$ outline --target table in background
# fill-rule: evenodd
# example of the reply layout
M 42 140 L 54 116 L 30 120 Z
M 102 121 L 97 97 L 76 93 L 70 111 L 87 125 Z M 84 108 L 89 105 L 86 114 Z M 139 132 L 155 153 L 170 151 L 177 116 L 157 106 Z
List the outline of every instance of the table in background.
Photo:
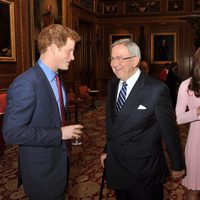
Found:
M 89 108 L 89 109 L 93 111 L 97 109 L 95 104 L 95 100 L 97 96 L 100 91 L 98 90 L 89 90 L 88 92 L 91 97 L 92 97 L 91 104 Z

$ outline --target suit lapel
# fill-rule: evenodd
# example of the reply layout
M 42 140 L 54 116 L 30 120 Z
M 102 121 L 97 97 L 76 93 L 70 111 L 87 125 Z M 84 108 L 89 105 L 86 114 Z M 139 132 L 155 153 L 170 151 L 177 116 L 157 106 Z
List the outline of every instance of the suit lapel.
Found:
M 118 87 L 119 83 L 119 79 L 115 79 L 112 83 L 111 88 L 111 96 L 110 94 L 111 108 L 110 106 L 112 117 L 111 115 L 112 119 L 112 122 L 114 122 L 116 116 L 115 115 L 116 100 L 117 96 Z
M 143 95 L 142 95 L 144 91 L 143 88 L 144 87 L 145 75 L 141 73 L 139 77 L 131 91 L 123 107 L 123 112 L 125 112 L 129 111 L 130 105 L 134 108 L 138 103 Z
M 41 68 L 38 63 L 36 63 L 33 69 L 34 69 L 34 70 L 41 82 L 40 85 L 44 87 L 45 89 L 45 91 L 44 91 L 47 95 L 48 96 L 48 100 L 51 106 L 51 108 L 57 112 L 58 116 L 60 116 L 59 113 L 59 109 L 57 104 L 56 99 L 50 84 L 46 76 Z
M 126 114 L 124 113 L 132 112 L 137 109 L 138 103 L 139 102 L 140 102 L 143 97 L 143 93 L 146 92 L 143 90 L 145 79 L 146 76 L 142 73 L 141 73 L 139 77 L 131 91 L 123 106 L 116 119 L 113 125 L 115 128 L 119 127 L 121 123 L 123 123 L 124 120 L 127 120 L 127 118 L 123 118 L 120 116 L 128 116 L 123 114 Z M 132 110 L 129 109 L 131 108 Z

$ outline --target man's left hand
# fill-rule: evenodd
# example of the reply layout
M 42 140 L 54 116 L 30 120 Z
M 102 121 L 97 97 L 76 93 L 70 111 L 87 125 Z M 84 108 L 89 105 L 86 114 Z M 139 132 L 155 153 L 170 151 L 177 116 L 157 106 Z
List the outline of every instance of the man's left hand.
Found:
M 185 170 L 180 171 L 176 171 L 172 170 L 170 175 L 170 179 L 174 180 L 179 181 L 185 176 Z

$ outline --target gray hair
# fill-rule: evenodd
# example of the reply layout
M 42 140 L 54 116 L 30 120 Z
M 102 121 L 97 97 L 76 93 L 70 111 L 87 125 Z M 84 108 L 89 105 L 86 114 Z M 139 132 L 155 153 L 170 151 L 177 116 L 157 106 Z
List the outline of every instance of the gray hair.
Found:
M 140 49 L 137 44 L 130 39 L 128 38 L 123 38 L 125 39 L 120 39 L 115 41 L 110 47 L 110 49 L 111 51 L 113 47 L 117 45 L 121 45 L 121 44 L 125 46 L 128 50 L 130 54 L 130 56 L 135 56 L 139 58 L 140 60 L 141 58 L 141 54 Z

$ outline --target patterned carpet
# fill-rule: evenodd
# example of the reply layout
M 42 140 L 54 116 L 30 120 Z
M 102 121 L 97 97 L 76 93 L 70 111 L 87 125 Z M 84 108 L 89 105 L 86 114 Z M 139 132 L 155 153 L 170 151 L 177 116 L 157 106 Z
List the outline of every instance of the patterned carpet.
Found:
M 83 118 L 84 132 L 82 139 L 83 144 L 80 146 L 72 146 L 72 159 L 70 175 L 69 181 L 69 185 L 67 191 L 69 200 L 98 200 L 102 173 L 102 169 L 100 165 L 100 159 L 99 159 L 105 139 L 104 118 L 104 100 L 102 99 L 97 102 L 98 109 L 92 112 L 90 111 L 84 114 Z M 6 148 L 4 157 L 0 161 L 0 200 L 25 200 L 27 199 L 23 192 L 23 187 L 17 188 L 17 146 L 8 145 Z M 169 180 L 164 186 L 165 200 L 184 200 L 184 190 L 183 186 L 179 183 L 174 182 Z M 187 135 L 187 126 L 180 126 L 181 141 L 184 149 L 184 147 Z M 115 200 L 113 191 L 104 189 L 103 195 L 103 199 L 108 200 Z

